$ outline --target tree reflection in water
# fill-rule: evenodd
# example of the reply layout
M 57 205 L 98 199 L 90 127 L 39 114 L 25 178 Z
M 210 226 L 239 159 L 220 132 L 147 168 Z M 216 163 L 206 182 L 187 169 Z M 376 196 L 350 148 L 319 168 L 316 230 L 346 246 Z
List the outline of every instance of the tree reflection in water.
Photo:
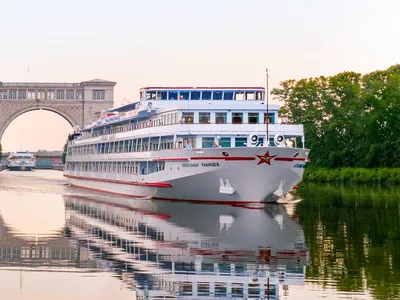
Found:
M 368 290 L 377 299 L 399 299 L 400 275 L 400 187 L 323 185 L 311 184 L 303 184 L 298 192 L 303 201 L 296 206 L 296 213 L 305 232 L 305 240 L 310 252 L 310 264 L 307 268 L 306 278 L 319 281 L 323 286 L 335 282 L 338 291 L 351 292 Z

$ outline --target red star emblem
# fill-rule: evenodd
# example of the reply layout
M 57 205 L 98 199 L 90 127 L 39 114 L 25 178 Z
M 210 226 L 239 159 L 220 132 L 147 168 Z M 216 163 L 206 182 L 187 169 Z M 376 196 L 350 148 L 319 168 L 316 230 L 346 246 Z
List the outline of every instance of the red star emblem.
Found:
M 259 165 L 263 163 L 268 163 L 266 164 L 270 165 L 270 160 L 277 156 L 275 155 L 270 156 L 269 151 L 267 151 L 264 156 L 260 155 L 255 155 L 261 160 L 256 164 Z

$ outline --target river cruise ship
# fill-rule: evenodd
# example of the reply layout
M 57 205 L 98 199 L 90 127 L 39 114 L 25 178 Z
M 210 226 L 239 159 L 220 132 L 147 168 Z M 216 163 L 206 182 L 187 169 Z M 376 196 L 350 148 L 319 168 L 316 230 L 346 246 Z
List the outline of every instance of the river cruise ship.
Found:
M 29 171 L 36 168 L 36 159 L 33 153 L 27 152 L 15 152 L 10 154 L 7 158 L 7 169 L 12 170 L 24 170 Z
M 195 87 L 147 87 L 140 90 L 140 101 L 103 112 L 100 119 L 71 135 L 67 150 L 66 165 L 63 173 L 70 181 L 72 185 L 116 194 L 155 199 L 170 200 L 203 201 L 217 203 L 245 203 L 276 202 L 301 181 L 308 158 L 309 150 L 305 148 L 303 125 L 282 123 L 278 116 L 279 104 L 270 104 L 267 109 L 265 98 L 265 89 L 261 87 Z

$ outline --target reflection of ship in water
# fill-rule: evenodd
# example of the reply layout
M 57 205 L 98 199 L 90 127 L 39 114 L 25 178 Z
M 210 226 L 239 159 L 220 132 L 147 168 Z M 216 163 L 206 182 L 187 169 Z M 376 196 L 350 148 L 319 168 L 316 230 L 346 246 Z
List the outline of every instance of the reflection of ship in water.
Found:
M 281 206 L 268 206 L 263 209 L 250 209 L 218 205 L 209 206 L 204 204 L 177 203 L 162 201 L 143 201 L 140 205 L 146 209 L 136 209 L 132 206 L 110 204 L 99 202 L 94 199 L 78 196 L 64 196 L 66 209 L 67 225 L 73 236 L 89 247 L 90 250 L 103 260 L 112 262 L 123 279 L 137 294 L 138 298 L 145 297 L 149 299 L 228 299 L 233 298 L 278 299 L 279 285 L 289 286 L 303 284 L 305 276 L 305 265 L 307 261 L 307 252 L 301 227 L 289 217 Z

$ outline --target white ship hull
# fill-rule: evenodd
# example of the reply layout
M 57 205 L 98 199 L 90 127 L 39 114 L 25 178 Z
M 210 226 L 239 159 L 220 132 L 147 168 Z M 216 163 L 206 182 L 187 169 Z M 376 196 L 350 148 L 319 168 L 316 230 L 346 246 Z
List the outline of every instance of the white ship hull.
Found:
M 85 188 L 122 195 L 168 200 L 201 201 L 219 203 L 244 203 L 275 202 L 301 181 L 309 151 L 307 149 L 271 147 L 239 147 L 238 148 L 182 149 L 154 151 L 137 153 L 117 154 L 120 161 L 133 161 L 148 160 L 165 162 L 165 169 L 148 175 L 136 174 L 120 174 L 100 172 L 87 172 L 68 170 L 64 171 L 64 175 L 69 179 L 72 185 Z M 90 159 L 86 156 L 78 156 L 69 161 L 107 161 L 111 159 L 110 155 L 92 155 Z

